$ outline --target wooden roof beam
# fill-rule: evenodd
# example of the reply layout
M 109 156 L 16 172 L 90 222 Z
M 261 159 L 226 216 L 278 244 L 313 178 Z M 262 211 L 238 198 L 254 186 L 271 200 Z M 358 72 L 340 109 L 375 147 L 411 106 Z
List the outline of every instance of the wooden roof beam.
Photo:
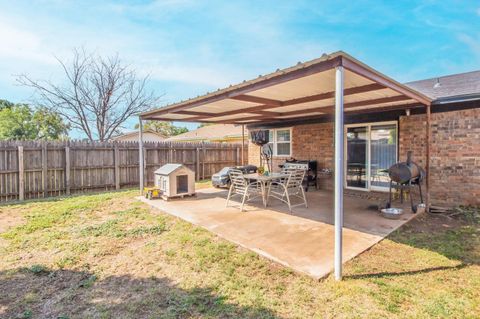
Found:
M 245 112 L 246 113 L 253 113 L 260 114 L 257 116 L 252 116 L 237 118 L 226 120 L 218 120 L 223 123 L 239 123 L 246 120 L 282 120 L 286 116 L 299 115 L 320 112 L 327 114 L 332 114 L 334 110 L 333 105 L 285 112 L 271 112 L 267 111 Z M 343 108 L 347 111 L 352 108 L 371 105 L 389 103 L 411 100 L 409 97 L 402 95 L 380 98 L 372 100 L 368 100 L 355 102 L 345 103 Z M 202 115 L 184 119 L 164 119 L 167 121 L 177 121 L 200 122 L 216 122 L 215 118 L 223 117 L 227 115 L 213 114 L 209 116 L 202 112 Z M 379 110 L 378 106 L 371 108 L 372 112 Z M 405 105 L 399 105 L 398 108 L 404 108 Z M 390 109 L 395 106 L 387 106 L 386 109 Z M 239 112 L 236 112 L 228 115 L 232 115 Z M 321 116 L 324 114 L 320 114 L 317 116 Z M 364 111 L 363 109 L 358 111 Z M 410 106 L 410 104 L 406 105 Z
M 358 110 L 351 110 L 347 112 L 349 113 L 360 114 L 371 113 L 389 111 L 399 110 L 412 109 L 416 108 L 425 107 L 424 105 L 419 102 L 414 102 L 416 103 L 411 103 L 399 105 L 391 106 L 386 106 L 373 108 Z
M 261 97 L 243 94 L 243 95 L 234 96 L 230 97 L 230 99 L 242 101 L 247 102 L 257 103 L 265 105 L 269 105 L 275 107 L 283 106 L 282 105 L 282 101 Z
M 269 117 L 264 116 L 254 117 L 246 117 L 233 119 L 231 120 L 240 121 L 251 119 L 266 119 L 270 120 L 281 119 L 285 119 L 284 116 L 299 115 L 312 113 L 317 112 L 327 113 L 328 114 L 333 113 L 333 104 L 328 106 L 318 107 L 314 108 L 298 110 L 280 113 L 276 115 Z M 399 96 L 388 97 L 362 101 L 346 103 L 344 105 L 344 109 L 347 110 L 356 107 L 387 103 L 404 101 L 411 100 L 411 98 L 401 95 L 397 95 Z M 372 110 L 376 109 L 372 106 Z
M 378 99 L 361 101 L 356 102 L 344 103 L 344 110 L 351 108 L 386 103 L 404 101 L 412 99 L 402 95 L 398 95 L 398 96 L 379 98 Z M 329 113 L 333 112 L 334 106 L 330 105 L 326 106 L 308 109 L 298 110 L 287 112 L 282 113 L 283 116 L 293 115 L 298 114 L 316 112 L 322 112 Z
M 288 100 L 283 102 L 282 106 L 287 106 L 316 101 L 332 98 L 335 96 L 335 91 L 328 92 L 299 98 Z M 377 90 L 383 89 L 386 87 L 377 83 L 374 83 L 366 85 L 350 88 L 344 89 L 344 96 L 346 96 L 360 93 L 364 93 Z
M 309 102 L 323 100 L 333 98 L 335 94 L 335 91 L 328 92 L 294 99 L 284 101 L 278 106 L 274 106 L 270 104 L 264 104 L 256 106 L 249 107 L 241 109 L 241 113 L 247 113 L 268 114 L 264 112 L 269 109 L 283 106 L 287 106 Z M 345 96 L 379 90 L 385 88 L 384 86 L 376 83 L 345 89 L 344 92 L 344 96 Z M 199 119 L 207 118 L 212 116 L 217 117 L 226 116 L 235 114 L 239 113 L 239 109 L 237 109 L 216 114 L 210 113 L 198 114 L 203 112 L 183 111 L 177 111 L 176 113 L 180 114 L 199 115 Z M 271 111 L 269 115 L 274 115 Z
M 364 114 L 399 110 L 412 109 L 424 107 L 424 105 L 418 102 L 414 102 L 416 103 L 411 103 L 393 106 L 378 107 L 366 109 L 358 110 L 349 110 L 351 111 L 346 110 L 346 113 L 353 114 Z M 261 122 L 269 121 L 276 122 L 280 122 L 286 120 L 296 120 L 296 121 L 300 120 L 316 118 L 321 118 L 331 116 L 330 112 L 327 114 L 322 114 L 296 117 L 292 118 L 273 118 L 269 119 L 263 118 Z M 255 122 L 245 122 L 239 121 L 235 124 L 252 124 Z M 260 119 L 257 120 L 260 121 Z
M 196 118 L 202 119 L 201 118 L 217 117 L 229 115 L 239 113 L 237 109 L 236 111 L 229 114 L 224 115 L 223 113 L 218 113 L 204 112 L 190 111 L 186 110 L 184 111 L 178 111 L 172 114 L 192 115 Z M 275 115 L 282 114 L 278 112 L 274 112 L 259 110 L 255 109 L 257 110 L 251 110 L 247 112 L 240 112 L 243 113 L 251 113 L 267 115 Z

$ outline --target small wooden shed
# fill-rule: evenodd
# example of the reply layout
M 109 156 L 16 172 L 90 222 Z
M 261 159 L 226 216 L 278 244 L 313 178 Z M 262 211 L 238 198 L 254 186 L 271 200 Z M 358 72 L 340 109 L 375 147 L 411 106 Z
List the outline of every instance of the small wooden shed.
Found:
M 166 164 L 155 171 L 155 186 L 159 188 L 162 193 L 162 198 L 166 199 L 176 197 L 190 196 L 195 194 L 195 173 L 183 164 Z

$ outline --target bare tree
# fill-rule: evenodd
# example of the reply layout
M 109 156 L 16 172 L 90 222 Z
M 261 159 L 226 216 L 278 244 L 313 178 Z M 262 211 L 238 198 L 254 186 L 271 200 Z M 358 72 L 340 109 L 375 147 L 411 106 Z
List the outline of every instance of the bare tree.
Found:
M 118 55 L 106 58 L 93 54 L 87 54 L 84 49 L 74 49 L 73 54 L 73 59 L 67 63 L 57 58 L 67 79 L 64 84 L 59 85 L 47 80 L 35 80 L 24 74 L 17 77 L 17 81 L 22 85 L 35 89 L 38 98 L 36 102 L 58 113 L 70 123 L 72 127 L 83 131 L 90 141 L 96 140 L 104 141 L 109 139 L 121 129 L 129 117 L 138 113 L 152 108 L 160 100 L 151 92 L 146 89 L 148 77 L 139 78 L 129 66 L 123 65 Z

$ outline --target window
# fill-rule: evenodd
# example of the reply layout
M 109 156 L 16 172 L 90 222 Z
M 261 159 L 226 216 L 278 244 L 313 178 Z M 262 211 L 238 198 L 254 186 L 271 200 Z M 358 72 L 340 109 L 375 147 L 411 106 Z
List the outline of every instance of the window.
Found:
M 275 129 L 269 130 L 269 143 L 264 146 L 267 150 L 271 150 L 273 156 L 280 156 L 291 157 L 291 128 L 285 128 L 287 129 L 281 128 L 283 129 Z

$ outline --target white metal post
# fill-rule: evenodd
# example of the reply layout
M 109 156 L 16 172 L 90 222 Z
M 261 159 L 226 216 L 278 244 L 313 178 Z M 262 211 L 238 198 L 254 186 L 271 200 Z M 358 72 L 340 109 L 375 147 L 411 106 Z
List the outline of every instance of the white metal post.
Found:
M 336 77 L 335 88 L 335 169 L 334 197 L 335 233 L 334 262 L 334 274 L 336 280 L 342 280 L 342 239 L 343 217 L 343 187 L 344 171 L 343 167 L 344 161 L 344 97 L 343 93 L 344 85 L 344 71 L 343 66 L 338 66 L 335 70 Z
M 242 124 L 242 142 L 241 153 L 242 151 L 241 156 L 241 165 L 245 165 L 244 157 L 245 137 L 244 132 L 245 134 L 245 125 Z
M 139 117 L 139 184 L 140 192 L 143 196 L 144 182 L 144 164 L 143 143 L 143 125 L 141 117 Z

